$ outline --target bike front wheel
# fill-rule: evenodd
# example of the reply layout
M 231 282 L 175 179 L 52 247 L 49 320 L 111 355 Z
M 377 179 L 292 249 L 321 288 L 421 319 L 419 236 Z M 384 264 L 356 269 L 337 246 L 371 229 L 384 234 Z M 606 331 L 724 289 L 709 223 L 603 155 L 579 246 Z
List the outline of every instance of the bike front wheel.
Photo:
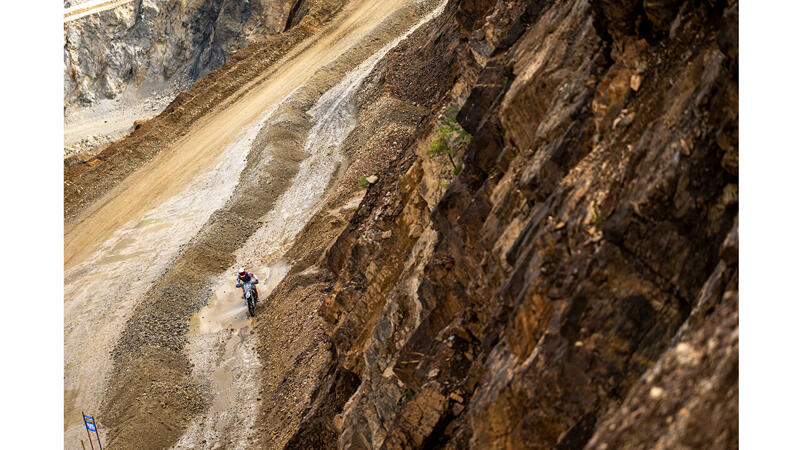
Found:
M 253 299 L 252 298 L 247 300 L 247 305 L 249 313 L 250 316 L 253 317 L 255 316 L 255 307 Z

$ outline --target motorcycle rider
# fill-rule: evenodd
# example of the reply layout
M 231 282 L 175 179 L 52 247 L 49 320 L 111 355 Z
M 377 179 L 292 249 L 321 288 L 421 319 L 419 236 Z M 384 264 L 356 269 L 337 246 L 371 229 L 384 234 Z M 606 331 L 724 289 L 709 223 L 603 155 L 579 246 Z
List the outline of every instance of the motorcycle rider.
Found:
M 239 271 L 237 279 L 236 287 L 243 287 L 244 283 L 253 283 L 253 291 L 255 295 L 255 301 L 258 302 L 258 292 L 256 286 L 254 286 L 258 284 L 258 280 L 256 276 L 252 273 L 247 272 L 243 266 Z M 244 289 L 243 294 L 244 296 Z

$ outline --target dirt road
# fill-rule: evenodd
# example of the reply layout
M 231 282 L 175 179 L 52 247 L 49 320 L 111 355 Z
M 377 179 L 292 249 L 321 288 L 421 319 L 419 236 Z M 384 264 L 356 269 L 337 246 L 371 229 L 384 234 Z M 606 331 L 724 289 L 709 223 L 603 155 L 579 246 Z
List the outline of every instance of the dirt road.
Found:
M 64 23 L 65 23 L 100 12 L 115 8 L 122 5 L 132 2 L 134 0 L 91 0 L 71 7 L 64 10 Z
M 77 413 L 82 409 L 92 411 L 98 408 L 108 387 L 112 362 L 109 352 L 120 338 L 120 333 L 144 294 L 171 266 L 214 213 L 229 201 L 255 141 L 266 122 L 279 120 L 279 106 L 318 73 L 353 48 L 382 46 L 395 37 L 389 35 L 369 40 L 374 30 L 396 12 L 414 2 L 397 0 L 374 2 L 364 0 L 351 3 L 326 29 L 296 47 L 270 70 L 241 88 L 247 95 L 231 97 L 194 124 L 182 138 L 163 151 L 145 167 L 135 172 L 65 226 L 65 440 L 76 443 L 82 429 Z M 244 341 L 249 324 L 240 321 L 238 300 L 225 285 L 228 281 L 223 277 L 211 284 L 217 287 L 217 300 L 211 299 L 207 313 L 195 319 L 188 348 L 188 353 L 197 354 L 213 346 L 219 359 L 195 359 L 195 376 L 230 383 L 233 374 L 242 379 L 241 386 L 253 386 L 252 370 L 223 363 L 243 360 L 258 366 L 252 343 Z M 302 206 L 294 214 L 298 230 L 310 214 L 328 182 L 319 178 L 319 183 L 297 188 L 273 210 L 277 219 L 297 202 Z M 339 125 L 326 129 L 315 119 L 319 126 L 311 128 L 312 140 L 324 149 L 340 143 L 348 131 Z M 196 434 L 191 434 L 178 445 L 198 445 L 197 436 L 212 436 L 219 426 L 198 421 Z M 321 171 L 326 178 L 331 176 L 333 167 L 323 158 L 297 170 Z M 224 412 L 228 404 L 237 400 L 236 393 L 219 397 L 212 406 L 212 412 Z M 287 269 L 271 258 L 276 263 L 263 270 L 278 280 Z M 328 113 L 336 112 L 342 99 L 334 97 Z M 397 37 L 409 29 L 404 23 L 393 31 Z M 339 62 L 339 76 L 354 68 Z M 323 98 L 315 112 L 328 107 Z M 369 65 L 358 70 L 362 80 Z M 232 420 L 226 419 L 222 429 L 227 429 Z M 305 150 L 314 152 L 316 144 Z M 216 370 L 220 360 L 223 371 Z M 101 432 L 105 429 L 99 417 Z
M 70 22 L 90 15 L 109 10 L 133 1 L 134 0 L 92 0 L 64 9 L 64 23 Z

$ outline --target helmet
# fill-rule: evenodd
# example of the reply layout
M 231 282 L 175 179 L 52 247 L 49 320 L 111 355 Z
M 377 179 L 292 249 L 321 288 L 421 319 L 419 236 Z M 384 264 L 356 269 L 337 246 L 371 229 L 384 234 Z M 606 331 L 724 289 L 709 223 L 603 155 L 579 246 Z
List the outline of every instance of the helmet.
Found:
M 239 269 L 239 275 L 240 275 L 244 276 L 247 272 L 246 273 L 245 267 L 244 269 L 243 267 Z

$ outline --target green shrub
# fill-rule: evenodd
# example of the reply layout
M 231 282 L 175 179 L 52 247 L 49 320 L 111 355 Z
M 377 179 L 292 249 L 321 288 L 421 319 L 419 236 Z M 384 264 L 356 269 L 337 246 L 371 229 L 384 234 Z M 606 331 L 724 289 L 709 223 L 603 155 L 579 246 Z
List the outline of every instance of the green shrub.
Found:
M 456 119 L 456 111 L 450 107 L 444 119 L 441 120 L 435 130 L 436 136 L 431 142 L 426 152 L 428 156 L 435 158 L 446 156 L 452 167 L 452 173 L 455 177 L 462 171 L 462 163 L 456 163 L 453 157 L 454 147 L 463 142 L 469 142 L 472 136 L 465 130 L 461 126 Z
M 602 228 L 603 222 L 602 216 L 601 216 L 593 207 L 590 212 L 592 225 L 599 229 Z
M 444 154 L 448 154 L 452 151 L 449 146 L 446 137 L 440 134 L 430 143 L 429 149 L 425 152 L 432 157 L 437 157 Z

